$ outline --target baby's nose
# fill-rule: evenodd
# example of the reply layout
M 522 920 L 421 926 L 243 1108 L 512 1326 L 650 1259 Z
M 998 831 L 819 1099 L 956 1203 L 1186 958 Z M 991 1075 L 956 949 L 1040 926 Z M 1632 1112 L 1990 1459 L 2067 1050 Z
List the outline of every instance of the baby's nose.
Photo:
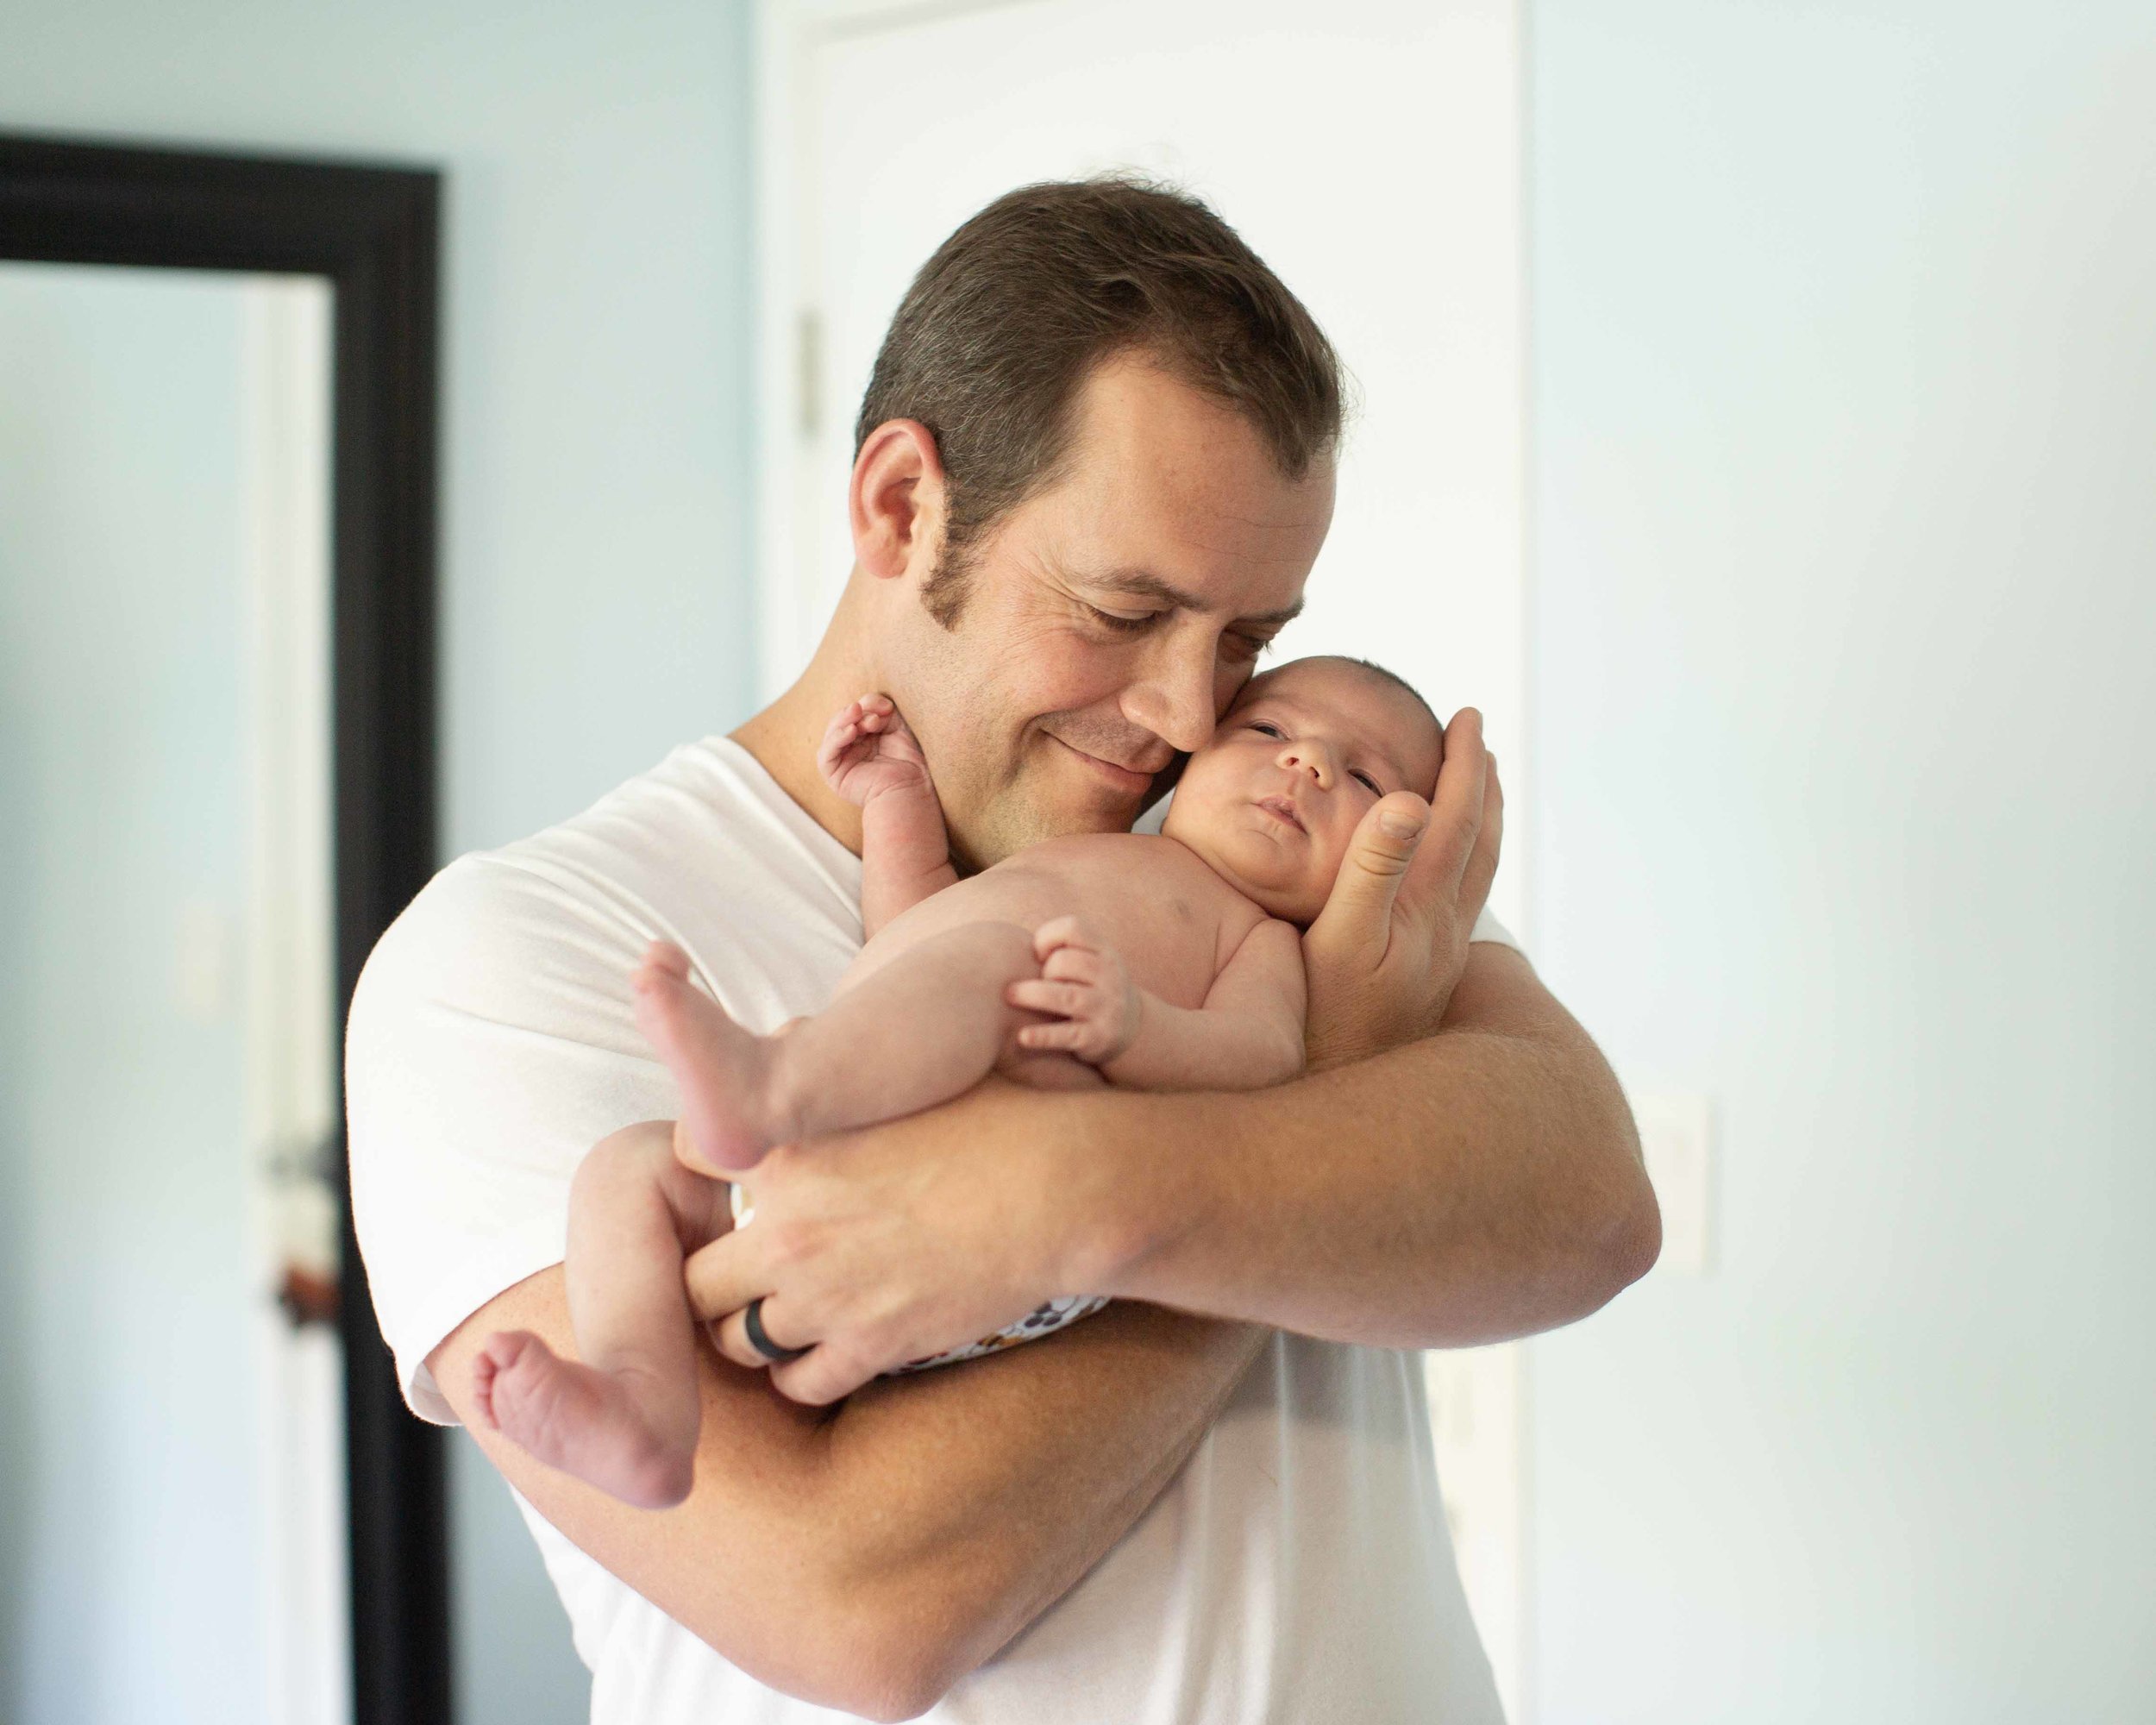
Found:
M 1277 758 L 1278 764 L 1290 770 L 1307 770 L 1322 787 L 1328 782 L 1329 764 L 1326 761 L 1321 749 L 1303 742 L 1294 742 L 1285 746 Z

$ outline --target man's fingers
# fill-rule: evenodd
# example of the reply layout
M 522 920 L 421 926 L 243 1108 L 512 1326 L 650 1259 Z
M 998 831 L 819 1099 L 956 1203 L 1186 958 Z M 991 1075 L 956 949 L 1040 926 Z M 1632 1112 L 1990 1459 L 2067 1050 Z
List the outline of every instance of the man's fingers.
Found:
M 1384 941 L 1394 903 L 1426 830 L 1430 807 L 1411 792 L 1395 792 L 1383 798 L 1367 812 L 1351 837 L 1332 892 L 1309 934 L 1320 944 L 1357 944 Z
M 1461 880 L 1457 901 L 1463 906 L 1472 905 L 1478 913 L 1487 900 L 1500 858 L 1503 822 L 1503 795 L 1495 754 L 1488 756 L 1482 817 L 1470 855 Z
M 1478 840 L 1486 794 L 1488 759 L 1480 712 L 1470 706 L 1455 714 L 1445 731 L 1445 755 L 1432 800 L 1430 831 L 1401 894 L 1405 903 L 1417 916 L 1427 916 L 1434 906 L 1456 904 L 1461 896 L 1463 874 Z
M 736 1364 L 751 1369 L 762 1369 L 771 1363 L 757 1354 L 747 1340 L 744 1314 L 736 1311 L 710 1328 L 715 1346 L 722 1356 Z
M 773 1230 L 765 1222 L 733 1229 L 699 1250 L 683 1263 L 683 1281 L 690 1305 L 699 1321 L 709 1322 L 741 1310 L 753 1299 L 773 1292 L 772 1280 L 764 1264 Z
M 730 1313 L 711 1330 L 720 1354 L 737 1364 L 752 1369 L 765 1369 L 774 1364 L 748 1339 L 745 1308 Z M 805 1339 L 796 1333 L 802 1327 L 781 1300 L 767 1297 L 759 1310 L 759 1320 L 768 1337 L 776 1346 L 787 1347 L 803 1346 Z
M 814 1347 L 799 1360 L 770 1367 L 772 1385 L 789 1399 L 805 1405 L 824 1406 L 837 1401 L 875 1375 L 874 1370 L 832 1343 Z
M 780 1347 L 807 1346 L 808 1351 L 797 1359 L 775 1363 L 757 1350 L 748 1336 L 745 1310 L 734 1312 L 713 1328 L 714 1343 L 724 1358 L 744 1368 L 767 1371 L 774 1389 L 792 1401 L 806 1405 L 826 1405 L 841 1398 L 876 1374 L 873 1369 L 840 1343 L 807 1342 L 788 1327 L 790 1314 L 784 1305 L 768 1298 L 759 1311 L 759 1320 L 768 1339 Z

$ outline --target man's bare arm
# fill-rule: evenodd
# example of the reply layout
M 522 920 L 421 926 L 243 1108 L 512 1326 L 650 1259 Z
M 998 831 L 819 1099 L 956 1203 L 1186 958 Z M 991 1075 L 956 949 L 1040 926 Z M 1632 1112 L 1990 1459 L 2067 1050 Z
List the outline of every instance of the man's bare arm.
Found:
M 1507 1339 L 1565 1324 L 1593 1311 L 1651 1266 L 1659 1249 L 1659 1218 L 1625 1098 L 1598 1050 L 1514 950 L 1486 942 L 1476 945 L 1438 1034 L 1256 1095 L 1094 1095 L 1054 1098 L 1071 1248 L 1101 1254 L 1073 1270 L 1089 1288 L 1339 1340 L 1400 1347 L 1456 1346 Z
M 1048 1292 L 1116 1294 L 1337 1340 L 1405 1348 L 1465 1345 L 1536 1333 L 1587 1315 L 1650 1267 L 1659 1249 L 1659 1218 L 1623 1095 L 1595 1045 L 1510 948 L 1477 943 L 1438 1030 L 1399 1048 L 1250 1093 L 1033 1092 L 984 1085 L 957 1103 L 863 1131 L 774 1151 L 755 1173 L 757 1224 L 702 1250 L 686 1271 L 696 1308 L 724 1321 L 721 1347 L 748 1364 L 738 1308 L 775 1289 L 790 1317 L 785 1340 L 821 1344 L 771 1374 L 789 1397 L 829 1402 L 881 1369 L 1009 1321 Z
M 498 1295 L 433 1351 L 428 1366 L 492 1463 L 573 1542 L 743 1669 L 783 1691 L 879 1718 L 911 1717 L 991 1655 L 1078 1580 L 1157 1496 L 1231 1396 L 1267 1333 L 1125 1302 L 1031 1345 L 949 1369 L 867 1384 L 836 1408 L 807 1409 L 775 1394 L 766 1377 L 699 1349 L 703 1414 L 694 1490 L 680 1507 L 660 1513 L 636 1509 L 538 1463 L 477 1420 L 470 1393 L 472 1357 L 497 1328 L 531 1328 L 567 1357 L 575 1356 L 560 1265 Z
M 1045 1293 L 1113 1292 L 1340 1340 L 1407 1347 L 1445 1346 L 1530 1333 L 1591 1313 L 1654 1262 L 1660 1220 L 1624 1097 L 1600 1051 L 1514 950 L 1470 938 L 1496 867 L 1503 795 L 1471 708 L 1447 727 L 1445 760 L 1432 802 L 1401 792 L 1379 800 L 1358 826 L 1325 909 L 1305 935 L 1312 1074 L 1287 1085 L 1250 1094 L 975 1094 L 906 1120 L 774 1152 L 755 1170 L 759 1226 L 704 1247 L 686 1267 L 690 1295 L 732 1360 L 752 1363 L 740 1309 L 761 1295 L 785 1303 L 791 1343 L 818 1345 L 771 1375 L 792 1399 L 827 1403 L 887 1367 L 1011 1322 Z

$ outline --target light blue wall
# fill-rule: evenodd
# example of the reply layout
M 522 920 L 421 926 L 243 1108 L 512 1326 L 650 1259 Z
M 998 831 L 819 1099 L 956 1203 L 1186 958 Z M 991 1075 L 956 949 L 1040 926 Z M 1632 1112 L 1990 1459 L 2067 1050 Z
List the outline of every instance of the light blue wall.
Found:
M 240 290 L 230 279 L 186 273 L 67 269 L 0 263 L 0 1718 L 112 1725 L 152 1717 L 264 1725 L 258 1462 L 241 1023 L 233 995 L 185 1013 L 176 999 L 172 935 L 191 905 L 239 923 L 246 862 Z
M 380 1 L 298 8 L 257 0 L 175 7 L 141 0 L 76 0 L 10 8 L 0 61 L 0 129 L 58 129 L 108 138 L 390 160 L 447 170 L 442 494 L 444 855 L 518 836 L 574 811 L 678 741 L 737 723 L 750 695 L 748 21 L 742 0 L 636 0 L 605 9 L 555 0 Z
M 9 8 L 0 51 L 0 129 L 59 130 L 103 138 L 394 160 L 447 169 L 442 554 L 442 855 L 508 840 L 572 812 L 680 741 L 737 723 L 751 698 L 748 9 L 741 0 L 636 0 L 603 8 L 558 0 L 384 0 L 298 8 L 257 0 L 175 7 L 142 0 L 76 0 Z M 455 1472 L 459 1684 L 468 1724 L 582 1718 L 584 1676 L 568 1647 L 565 1622 L 499 1481 L 460 1437 Z
M 1719 1272 L 1702 1281 L 1652 1277 L 1595 1320 L 1532 1349 L 1536 1688 L 1545 1723 L 2142 1720 L 2156 1717 L 2155 1259 L 2146 1238 L 2156 1206 L 2155 794 L 2147 760 L 2156 710 L 2156 14 L 2141 0 L 2041 5 L 1537 0 L 1531 27 L 1537 964 L 1630 1077 L 1711 1095 L 1720 1109 Z

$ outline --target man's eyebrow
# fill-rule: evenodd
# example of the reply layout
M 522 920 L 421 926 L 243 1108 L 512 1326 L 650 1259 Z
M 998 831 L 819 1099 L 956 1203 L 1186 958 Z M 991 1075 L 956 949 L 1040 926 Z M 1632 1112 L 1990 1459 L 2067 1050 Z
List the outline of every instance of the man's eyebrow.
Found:
M 1201 612 L 1208 608 L 1199 596 L 1192 594 L 1143 569 L 1121 569 L 1088 577 L 1095 587 L 1137 598 L 1146 598 L 1188 610 Z M 1274 611 L 1250 614 L 1238 618 L 1237 622 L 1265 625 L 1283 625 L 1301 613 L 1305 605 L 1300 598 L 1291 605 Z

